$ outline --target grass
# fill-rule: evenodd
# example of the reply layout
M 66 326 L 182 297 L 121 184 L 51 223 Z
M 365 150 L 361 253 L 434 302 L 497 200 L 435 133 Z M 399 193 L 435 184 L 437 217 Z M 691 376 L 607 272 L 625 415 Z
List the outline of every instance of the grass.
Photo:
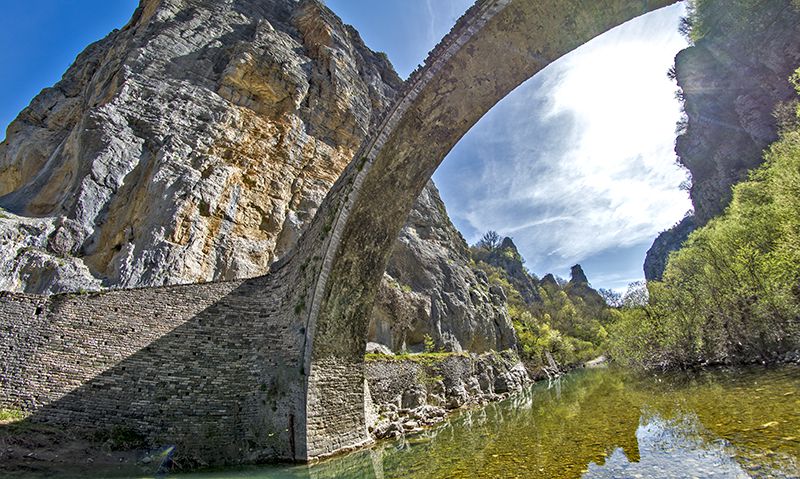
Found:
M 414 290 L 413 289 L 410 285 L 406 284 L 402 284 L 397 280 L 394 278 L 389 277 L 389 281 L 390 285 L 395 288 L 398 289 L 407 294 L 412 292 Z
M 22 411 L 13 409 L 0 409 L 0 424 L 9 424 L 21 421 L 27 417 L 26 413 Z
M 408 361 L 420 364 L 429 365 L 437 363 L 451 357 L 469 357 L 469 353 L 441 352 L 431 352 L 427 353 L 408 353 L 393 355 L 394 356 L 370 353 L 365 355 L 366 362 L 403 362 Z

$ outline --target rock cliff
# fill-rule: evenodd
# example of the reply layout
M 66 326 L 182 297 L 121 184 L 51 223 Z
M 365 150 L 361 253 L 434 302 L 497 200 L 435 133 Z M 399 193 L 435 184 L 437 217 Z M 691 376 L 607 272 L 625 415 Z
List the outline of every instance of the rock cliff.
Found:
M 644 264 L 645 279 L 649 280 L 660 281 L 666 268 L 667 261 L 670 253 L 679 249 L 689 236 L 696 228 L 695 218 L 694 215 L 688 215 L 676 225 L 670 229 L 661 233 L 656 239 L 647 253 Z
M 647 255 L 645 274 L 648 279 L 660 279 L 669 252 L 678 248 L 691 230 L 704 225 L 724 210 L 731 198 L 731 186 L 746 178 L 749 170 L 761 164 L 763 149 L 777 139 L 776 108 L 794 98 L 794 91 L 788 79 L 800 63 L 800 6 L 790 0 L 759 2 L 711 0 L 698 5 L 697 15 L 690 16 L 695 44 L 679 53 L 676 58 L 675 73 L 684 101 L 686 124 L 676 143 L 676 152 L 680 161 L 692 174 L 691 196 L 696 218 L 685 220 L 660 236 Z
M 87 48 L 54 87 L 43 90 L 10 126 L 0 148 L 0 206 L 5 210 L 0 225 L 0 289 L 44 293 L 104 287 L 133 287 L 230 279 L 264 274 L 272 262 L 290 248 L 345 165 L 349 162 L 379 112 L 390 103 L 401 83 L 385 56 L 368 50 L 357 33 L 315 0 L 251 0 L 219 2 L 208 0 L 143 0 L 128 25 Z
M 471 253 L 475 261 L 484 263 L 500 269 L 507 280 L 519 293 L 527 305 L 542 301 L 538 292 L 539 280 L 525 268 L 524 261 L 511 237 L 504 237 L 497 247 L 490 248 L 478 247 L 472 248 Z
M 365 371 L 369 399 L 366 405 L 369 432 L 377 439 L 419 433 L 423 427 L 441 422 L 449 411 L 472 405 L 479 405 L 503 399 L 527 386 L 532 381 L 520 358 L 510 350 L 501 353 L 442 355 L 431 357 L 404 358 L 376 357 L 367 361 Z
M 10 126 L 0 150 L 0 290 L 42 293 L 179 284 L 251 277 L 266 273 L 270 264 L 291 248 L 381 112 L 392 100 L 402 83 L 385 56 L 367 49 L 357 33 L 316 0 L 244 0 L 233 3 L 204 0 L 143 0 L 127 26 L 84 50 L 59 83 L 38 95 Z M 428 335 L 441 350 L 479 352 L 509 348 L 517 344 L 501 291 L 490 291 L 488 282 L 470 269 L 466 243 L 450 221 L 432 182 L 422 194 L 397 242 L 374 315 L 371 338 L 395 349 L 421 350 Z
M 573 298 L 577 297 L 582 299 L 584 303 L 588 304 L 595 307 L 603 307 L 607 306 L 605 301 L 598 291 L 590 286 L 588 278 L 580 265 L 574 265 L 571 269 L 570 279 L 563 289 L 569 298 Z
M 506 308 L 505 295 L 501 289 L 491 287 L 485 275 L 470 268 L 470 254 L 466 242 L 451 222 L 434 184 L 430 182 L 417 200 L 396 243 L 380 289 L 369 328 L 369 340 L 385 345 L 394 351 L 423 351 L 427 336 L 435 349 L 456 352 L 467 351 L 481 352 L 516 347 L 516 336 Z

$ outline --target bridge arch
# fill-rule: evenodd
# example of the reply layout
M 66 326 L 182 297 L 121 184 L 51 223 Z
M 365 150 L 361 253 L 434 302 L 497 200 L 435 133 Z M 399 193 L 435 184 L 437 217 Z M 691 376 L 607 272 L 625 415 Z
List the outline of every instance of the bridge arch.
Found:
M 369 315 L 393 243 L 418 195 L 446 155 L 477 121 L 508 93 L 556 60 L 595 37 L 638 16 L 672 4 L 678 0 L 479 0 L 460 20 L 407 82 L 404 91 L 334 186 L 319 211 L 311 227 L 298 246 L 298 251 L 324 251 L 316 254 L 315 277 L 301 301 L 307 307 L 307 340 L 303 354 L 306 383 L 306 457 L 319 457 L 368 441 L 364 418 L 363 359 Z

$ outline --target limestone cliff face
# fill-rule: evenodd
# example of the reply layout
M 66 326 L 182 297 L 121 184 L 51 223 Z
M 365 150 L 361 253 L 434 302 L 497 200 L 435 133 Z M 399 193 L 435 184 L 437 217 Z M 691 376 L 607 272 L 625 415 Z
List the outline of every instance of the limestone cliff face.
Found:
M 128 25 L 87 48 L 54 87 L 43 90 L 10 126 L 0 151 L 0 261 L 0 289 L 41 293 L 110 287 L 130 287 L 220 280 L 260 275 L 292 245 L 381 112 L 402 83 L 384 57 L 366 48 L 357 33 L 315 0 L 238 0 L 232 3 L 207 0 L 143 0 Z
M 402 83 L 384 56 L 368 50 L 357 33 L 316 0 L 239 0 L 230 3 L 207 0 L 144 0 L 127 26 L 86 49 L 58 84 L 41 92 L 11 125 L 0 150 L 0 290 L 48 293 L 116 287 L 135 287 L 244 278 L 265 274 L 270 264 L 291 248 L 383 109 L 390 103 Z M 516 341 L 501 291 L 490 291 L 487 280 L 471 271 L 465 242 L 450 222 L 436 188 L 431 184 L 419 199 L 398 241 L 375 312 L 372 338 L 395 348 L 421 349 L 427 334 L 443 349 L 481 351 L 513 347 Z
M 800 8 L 790 0 L 778 0 L 757 3 L 714 0 L 703 3 L 703 8 L 709 11 L 711 19 L 703 27 L 703 36 L 693 46 L 682 51 L 676 57 L 676 76 L 684 98 L 687 121 L 686 130 L 677 138 L 676 151 L 681 163 L 690 170 L 693 182 L 691 192 L 696 218 L 681 223 L 658 238 L 648 253 L 645 270 L 647 279 L 660 279 L 669 252 L 681 246 L 690 223 L 699 228 L 724 210 L 731 198 L 731 186 L 745 179 L 749 170 L 761 164 L 763 149 L 777 139 L 777 125 L 773 113 L 781 103 L 794 99 L 794 90 L 787 79 L 800 64 Z
M 689 215 L 672 228 L 660 234 L 656 239 L 646 255 L 644 266 L 645 277 L 648 280 L 660 281 L 666 268 L 667 261 L 670 253 L 679 249 L 683 243 L 687 240 L 692 231 L 696 229 L 695 219 L 694 215 Z
M 581 298 L 585 304 L 598 308 L 607 306 L 602 296 L 595 289 L 590 286 L 588 278 L 580 265 L 575 265 L 571 268 L 570 279 L 563 289 L 570 298 Z
M 445 208 L 433 183 L 429 183 L 417 201 L 395 245 L 373 312 L 369 330 L 369 340 L 385 345 L 394 351 L 406 350 L 419 352 L 424 349 L 426 336 L 433 340 L 435 348 L 459 352 L 465 350 L 476 352 L 512 348 L 516 346 L 516 336 L 506 309 L 504 292 L 498 288 L 490 288 L 486 275 L 472 270 L 467 243 L 449 220 Z
M 513 240 L 509 237 L 505 237 L 497 248 L 490 250 L 479 248 L 475 248 L 472 252 L 473 256 L 476 261 L 482 261 L 503 271 L 506 278 L 509 282 L 520 294 L 525 303 L 530 305 L 535 303 L 542 302 L 538 290 L 540 283 L 538 279 L 531 274 L 524 265 L 524 261 Z

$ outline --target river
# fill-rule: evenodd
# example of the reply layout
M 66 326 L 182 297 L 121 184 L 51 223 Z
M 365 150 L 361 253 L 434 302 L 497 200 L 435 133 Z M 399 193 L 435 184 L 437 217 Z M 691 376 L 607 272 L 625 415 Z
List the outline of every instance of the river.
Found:
M 642 376 L 612 368 L 589 369 L 571 373 L 555 382 L 541 382 L 504 401 L 457 414 L 439 427 L 409 439 L 382 442 L 371 448 L 309 466 L 266 467 L 175 476 L 184 479 L 274 478 L 278 479 L 419 478 L 734 478 L 800 478 L 800 367 L 789 366 L 776 368 L 719 369 L 697 373 L 674 373 L 651 376 Z

